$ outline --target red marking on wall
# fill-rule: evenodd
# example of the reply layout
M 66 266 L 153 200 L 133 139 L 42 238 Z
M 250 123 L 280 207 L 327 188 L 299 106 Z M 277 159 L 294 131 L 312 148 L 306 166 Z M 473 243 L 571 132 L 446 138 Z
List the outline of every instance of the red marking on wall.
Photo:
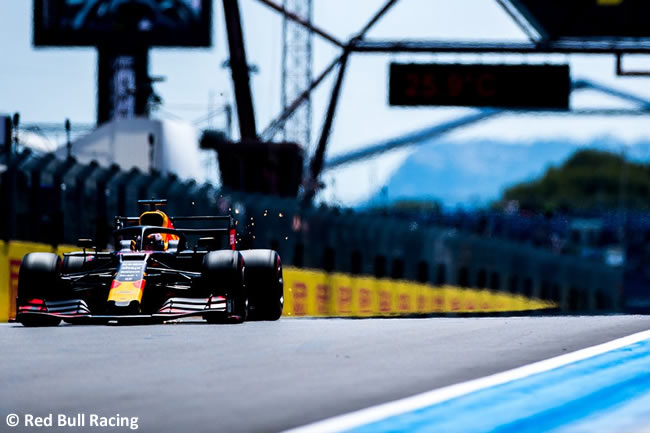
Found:
M 380 290 L 379 293 L 379 311 L 382 312 L 389 312 L 391 311 L 392 301 L 392 297 L 390 292 L 385 290 Z
M 398 298 L 399 303 L 398 304 L 398 309 L 403 312 L 410 311 L 411 300 L 409 294 L 400 294 Z
M 452 298 L 450 303 L 451 305 L 451 309 L 452 311 L 456 311 L 460 310 L 461 304 L 460 300 L 457 298 Z
M 416 300 L 417 307 L 417 311 L 420 312 L 425 312 L 426 310 L 427 298 L 425 295 L 421 294 L 417 296 L 417 302 Z
M 444 298 L 441 296 L 436 296 L 432 298 L 432 310 L 435 311 L 442 311 L 444 306 Z
M 299 316 L 305 316 L 306 312 L 307 288 L 305 284 L 296 282 L 293 286 L 292 290 L 293 298 L 293 305 L 294 315 Z
M 361 288 L 359 291 L 359 308 L 362 313 L 371 313 L 372 309 L 372 302 L 371 291 L 366 288 Z
M 330 296 L 330 287 L 327 285 L 319 284 L 316 289 L 317 310 L 318 314 L 329 314 L 329 308 L 328 308 Z
M 339 307 L 339 311 L 342 313 L 348 313 L 351 311 L 352 297 L 352 289 L 349 287 L 339 287 L 339 297 L 338 301 Z

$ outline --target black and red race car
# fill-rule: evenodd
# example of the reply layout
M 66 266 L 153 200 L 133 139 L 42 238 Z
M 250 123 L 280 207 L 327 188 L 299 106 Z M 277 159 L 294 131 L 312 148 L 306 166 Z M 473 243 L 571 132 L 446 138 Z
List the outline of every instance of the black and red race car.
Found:
M 238 323 L 248 320 L 278 320 L 283 313 L 283 282 L 281 261 L 277 252 L 272 250 L 236 250 L 236 234 L 232 218 L 228 216 L 171 217 L 156 207 L 166 204 L 166 200 L 139 200 L 140 204 L 151 207 L 138 217 L 115 217 L 116 228 L 113 234 L 115 247 L 111 252 L 93 249 L 91 239 L 78 240 L 83 251 L 64 254 L 62 258 L 56 254 L 39 252 L 27 254 L 23 259 L 19 273 L 16 320 L 26 326 L 57 326 L 62 320 L 69 323 L 146 322 L 161 322 L 188 317 L 201 317 L 211 323 Z M 177 228 L 176 224 L 184 221 L 221 224 L 221 228 Z M 221 242 L 225 237 L 227 241 L 221 249 Z

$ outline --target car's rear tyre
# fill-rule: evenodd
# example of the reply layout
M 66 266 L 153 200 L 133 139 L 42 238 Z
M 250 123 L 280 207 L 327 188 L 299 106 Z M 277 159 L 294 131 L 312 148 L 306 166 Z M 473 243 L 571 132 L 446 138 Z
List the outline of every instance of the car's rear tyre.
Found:
M 52 253 L 38 253 L 30 253 L 24 256 L 20 267 L 17 294 L 19 299 L 24 300 L 37 298 L 40 299 L 46 299 L 56 295 L 59 287 L 59 270 L 61 258 L 57 255 Z M 26 326 L 56 326 L 62 321 L 59 318 L 47 316 L 31 315 L 18 315 L 19 322 Z
M 281 317 L 284 303 L 282 266 L 280 258 L 277 252 L 273 250 L 268 250 L 259 249 L 241 251 L 245 265 L 245 284 L 249 294 L 250 303 L 249 320 L 277 320 Z
M 84 265 L 87 261 L 87 258 L 83 256 L 67 256 L 67 255 L 63 257 L 61 268 L 61 274 L 68 274 L 82 272 Z
M 203 260 L 202 278 L 204 290 L 211 296 L 224 295 L 231 304 L 232 312 L 224 319 L 223 315 L 206 314 L 205 319 L 210 323 L 240 323 L 246 320 L 248 315 L 248 298 L 246 289 L 244 283 L 244 261 L 239 251 L 223 250 L 221 251 L 212 251 L 206 254 Z

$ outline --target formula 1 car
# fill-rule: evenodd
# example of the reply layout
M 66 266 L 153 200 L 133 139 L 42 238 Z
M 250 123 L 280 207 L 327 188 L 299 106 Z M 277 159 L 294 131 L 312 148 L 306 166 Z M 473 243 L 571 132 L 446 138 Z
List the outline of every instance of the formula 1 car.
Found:
M 79 244 L 83 251 L 64 254 L 63 258 L 53 253 L 29 253 L 23 259 L 19 273 L 16 320 L 26 326 L 57 326 L 62 320 L 69 323 L 146 322 L 161 322 L 195 316 L 212 323 L 238 323 L 248 320 L 278 320 L 283 310 L 283 282 L 281 261 L 277 252 L 272 250 L 236 250 L 236 233 L 231 216 L 170 217 L 156 207 L 166 204 L 166 200 L 140 200 L 139 204 L 151 206 L 138 217 L 115 217 L 114 245 L 118 247 L 111 251 L 93 250 L 91 239 L 80 239 Z M 176 228 L 175 224 L 181 221 L 222 223 L 225 227 L 215 228 Z M 228 249 L 219 249 L 222 237 L 228 238 Z

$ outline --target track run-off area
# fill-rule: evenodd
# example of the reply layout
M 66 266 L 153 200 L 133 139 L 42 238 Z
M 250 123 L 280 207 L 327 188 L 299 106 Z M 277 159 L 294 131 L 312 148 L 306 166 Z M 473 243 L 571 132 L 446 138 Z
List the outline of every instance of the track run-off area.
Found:
M 648 431 L 650 399 L 650 333 L 650 316 L 606 315 L 601 316 L 566 316 L 391 319 L 282 319 L 277 322 L 249 322 L 239 325 L 209 325 L 199 322 L 144 326 L 61 326 L 54 328 L 27 328 L 12 323 L 0 325 L 0 431 L 130 431 L 129 427 L 89 427 L 90 415 L 111 419 L 137 417 L 138 432 L 277 432 L 297 428 L 304 432 L 329 431 L 562 431 L 571 432 Z M 84 414 L 85 428 L 56 427 L 58 415 L 73 417 Z M 54 427 L 25 427 L 26 415 L 46 418 L 52 413 Z M 8 427 L 4 420 L 11 414 L 18 415 L 18 426 Z

